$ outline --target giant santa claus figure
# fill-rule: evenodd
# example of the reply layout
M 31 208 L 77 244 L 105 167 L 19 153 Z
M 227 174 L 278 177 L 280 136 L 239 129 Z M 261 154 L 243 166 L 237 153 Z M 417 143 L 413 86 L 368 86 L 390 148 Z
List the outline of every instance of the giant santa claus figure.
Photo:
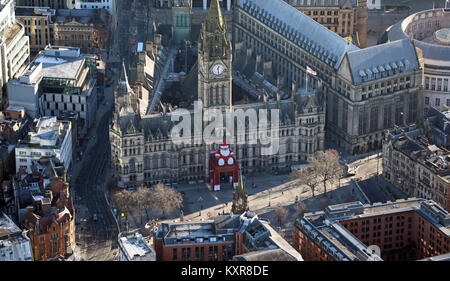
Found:
M 233 165 L 234 163 L 234 154 L 232 150 L 226 142 L 225 141 L 220 145 L 220 149 L 215 155 L 215 156 L 218 162 L 217 162 L 219 166 L 229 165 Z

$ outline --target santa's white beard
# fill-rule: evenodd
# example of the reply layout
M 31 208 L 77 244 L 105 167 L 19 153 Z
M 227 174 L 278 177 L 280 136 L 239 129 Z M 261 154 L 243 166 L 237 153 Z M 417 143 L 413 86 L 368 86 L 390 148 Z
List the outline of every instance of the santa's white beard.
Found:
M 222 150 L 220 151 L 221 155 L 222 155 L 226 157 L 230 155 L 230 151 L 228 150 Z

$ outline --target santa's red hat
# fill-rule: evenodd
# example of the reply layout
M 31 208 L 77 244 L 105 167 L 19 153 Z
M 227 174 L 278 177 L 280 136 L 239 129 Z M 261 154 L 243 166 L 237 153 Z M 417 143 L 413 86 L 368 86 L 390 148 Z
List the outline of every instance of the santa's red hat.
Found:
M 226 140 L 223 140 L 223 142 L 220 146 L 220 148 L 228 148 L 229 146 L 226 142 Z

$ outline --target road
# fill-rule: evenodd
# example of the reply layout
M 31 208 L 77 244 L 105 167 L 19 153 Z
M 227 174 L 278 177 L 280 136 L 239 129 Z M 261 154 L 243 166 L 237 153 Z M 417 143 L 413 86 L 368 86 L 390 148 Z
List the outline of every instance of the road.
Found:
M 82 162 L 82 170 L 76 182 L 77 195 L 82 199 L 80 201 L 83 207 L 84 217 L 88 221 L 84 223 L 83 230 L 87 232 L 84 237 L 83 246 L 85 253 L 85 260 L 113 260 L 115 257 L 115 249 L 117 249 L 117 240 L 118 230 L 117 225 L 105 196 L 105 185 L 110 181 L 106 176 L 108 167 L 110 150 L 108 145 L 109 141 L 109 134 L 108 130 L 109 118 L 111 112 L 110 109 L 99 123 L 96 133 L 96 143 L 90 150 L 87 157 Z M 98 216 L 98 221 L 93 220 L 94 213 Z
M 80 248 L 82 257 L 86 260 L 114 260 L 117 252 L 117 244 L 118 226 L 114 218 L 106 198 L 105 190 L 111 176 L 111 172 L 109 162 L 110 155 L 109 136 L 109 126 L 112 110 L 114 91 L 112 87 L 105 88 L 105 99 L 99 103 L 96 126 L 90 129 L 86 144 L 86 150 L 81 160 L 74 163 L 74 180 L 72 183 L 76 196 L 75 206 L 77 211 L 76 217 L 78 224 L 76 228 L 77 234 L 77 244 Z M 117 82 L 119 72 L 112 79 Z M 93 221 L 93 215 L 96 214 L 98 221 Z
M 114 81 L 111 87 L 105 88 L 105 99 L 99 103 L 97 118 L 99 121 L 89 132 L 88 140 L 82 159 L 74 164 L 76 172 L 73 184 L 76 197 L 75 206 L 77 211 L 78 223 L 76 230 L 77 244 L 79 246 L 82 257 L 88 261 L 108 261 L 117 259 L 117 241 L 119 230 L 117 222 L 109 205 L 109 196 L 105 190 L 111 178 L 112 172 L 109 164 L 110 158 L 109 126 L 113 108 L 114 100 L 114 88 L 120 76 L 120 70 L 116 70 L 116 73 L 112 79 Z M 114 49 L 119 50 L 120 57 L 124 58 L 126 65 L 129 60 L 128 40 L 129 40 L 127 33 L 130 22 L 128 18 L 127 12 L 122 9 L 119 16 L 119 28 L 120 32 L 117 33 L 118 46 L 113 46 Z M 126 7 L 132 1 L 126 0 L 121 3 Z M 97 222 L 92 218 L 95 213 L 97 217 Z

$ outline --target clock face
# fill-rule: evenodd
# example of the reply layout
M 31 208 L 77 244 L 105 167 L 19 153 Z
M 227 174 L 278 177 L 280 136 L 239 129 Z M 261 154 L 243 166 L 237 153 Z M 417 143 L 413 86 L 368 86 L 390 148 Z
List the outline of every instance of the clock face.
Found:
M 219 75 L 223 73 L 224 69 L 224 68 L 221 64 L 217 64 L 213 66 L 212 70 L 215 75 Z

